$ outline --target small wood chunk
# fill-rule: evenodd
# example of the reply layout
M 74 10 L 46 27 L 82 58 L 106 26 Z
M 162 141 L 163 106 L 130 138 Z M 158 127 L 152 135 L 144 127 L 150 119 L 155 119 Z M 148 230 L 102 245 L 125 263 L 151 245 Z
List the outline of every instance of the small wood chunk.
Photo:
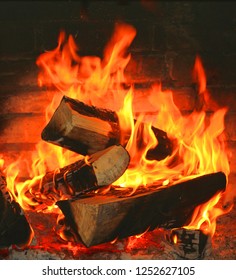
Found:
M 186 259 L 191 260 L 204 259 L 210 255 L 211 251 L 211 236 L 206 234 L 202 231 L 198 229 L 176 228 L 171 230 L 169 234 L 165 237 L 168 239 L 164 242 L 165 248 L 165 254 L 169 254 L 172 258 L 177 259 Z

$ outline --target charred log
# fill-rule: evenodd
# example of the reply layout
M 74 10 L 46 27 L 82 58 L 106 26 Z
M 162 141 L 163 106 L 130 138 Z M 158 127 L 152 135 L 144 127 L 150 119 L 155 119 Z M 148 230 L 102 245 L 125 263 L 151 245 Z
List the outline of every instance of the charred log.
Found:
M 82 241 L 88 247 L 113 240 L 116 238 L 123 238 L 142 233 L 147 230 L 153 230 L 158 227 L 168 229 L 185 226 L 190 222 L 195 207 L 206 202 L 216 194 L 225 190 L 226 184 L 226 176 L 221 172 L 211 174 L 198 177 L 172 186 L 127 197 L 119 197 L 112 195 L 97 195 L 76 199 L 60 201 L 57 204 L 64 214 L 67 223 Z
M 8 247 L 12 245 L 16 245 L 19 247 L 23 247 L 27 245 L 31 242 L 33 236 L 33 232 L 31 227 L 28 222 L 21 207 L 16 201 L 12 200 L 9 193 L 7 189 L 7 185 L 6 180 L 4 176 L 0 170 L 0 248 Z
M 66 148 L 82 155 L 89 155 L 115 144 L 121 144 L 125 146 L 127 142 L 125 143 L 121 143 L 121 129 L 119 122 L 118 115 L 112 111 L 98 108 L 93 106 L 89 106 L 77 100 L 64 96 L 61 101 L 61 102 L 47 125 L 43 130 L 41 136 L 43 140 Z M 147 152 L 147 158 L 150 159 L 160 160 L 171 154 L 173 149 L 173 144 L 167 136 L 166 132 L 154 127 L 152 127 L 153 132 L 157 140 L 157 146 Z M 123 138 L 129 139 L 130 134 Z

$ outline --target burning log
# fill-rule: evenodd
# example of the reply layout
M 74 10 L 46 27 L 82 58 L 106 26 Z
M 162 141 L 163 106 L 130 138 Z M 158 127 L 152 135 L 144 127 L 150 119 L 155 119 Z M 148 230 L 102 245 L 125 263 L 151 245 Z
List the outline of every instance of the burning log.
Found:
M 206 202 L 216 194 L 225 190 L 226 184 L 226 176 L 221 172 L 205 175 L 171 186 L 127 197 L 119 197 L 112 195 L 98 195 L 76 199 L 59 201 L 57 203 L 65 216 L 67 225 L 71 226 L 72 230 L 83 243 L 88 247 L 114 240 L 116 238 L 123 238 L 142 233 L 147 230 L 151 231 L 158 227 L 167 229 L 181 227 L 188 224 L 196 207 Z
M 47 125 L 43 130 L 41 136 L 43 140 L 66 148 L 82 155 L 89 155 L 102 150 L 110 146 L 121 142 L 121 133 L 119 123 L 118 115 L 114 112 L 110 110 L 101 109 L 93 106 L 89 106 L 77 100 L 64 96 L 61 101 L 61 102 Z M 172 143 L 165 132 L 152 126 L 153 131 L 158 143 L 156 147 L 148 151 L 147 158 L 153 160 L 160 160 L 171 154 L 173 147 Z M 125 138 L 129 139 L 129 134 Z
M 25 216 L 23 211 L 20 206 L 17 202 L 11 199 L 10 195 L 7 190 L 6 179 L 0 171 L 0 247 L 8 247 L 12 245 L 16 245 L 19 247 L 23 247 L 27 245 L 31 242 L 33 236 L 33 232 Z
M 50 205 L 66 196 L 69 197 L 76 195 L 81 194 L 95 190 L 101 187 L 109 185 L 118 179 L 124 172 L 126 170 L 129 163 L 129 153 L 120 145 L 114 145 L 104 150 L 85 157 L 82 159 L 74 163 L 57 170 L 47 173 L 40 179 L 36 181 L 27 196 L 33 197 L 36 200 L 41 203 Z

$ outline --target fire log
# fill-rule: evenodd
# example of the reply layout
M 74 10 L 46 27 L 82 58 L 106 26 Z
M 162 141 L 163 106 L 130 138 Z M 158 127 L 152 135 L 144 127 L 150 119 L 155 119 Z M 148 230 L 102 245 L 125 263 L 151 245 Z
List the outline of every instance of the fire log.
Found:
M 115 144 L 119 144 L 121 140 L 121 134 L 118 116 L 115 112 L 108 110 L 98 108 L 93 106 L 89 106 L 77 100 L 64 96 L 49 122 L 43 130 L 41 136 L 43 140 L 66 148 L 82 155 L 89 155 Z M 166 132 L 152 126 L 152 129 L 159 144 L 154 148 L 149 150 L 146 157 L 151 160 L 160 160 L 171 154 L 173 149 L 173 144 L 167 136 Z M 128 139 L 130 135 L 127 135 L 126 139 Z
M 65 216 L 66 222 L 69 225 L 80 240 L 88 247 L 114 240 L 116 238 L 123 238 L 142 233 L 147 230 L 153 230 L 158 227 L 167 229 L 185 226 L 190 222 L 195 207 L 206 202 L 216 194 L 225 190 L 226 184 L 226 176 L 221 172 L 201 176 L 178 184 L 153 191 L 122 198 L 112 195 L 97 195 L 90 197 L 77 199 L 58 201 L 57 204 Z
M 129 153 L 120 145 L 115 145 L 84 158 L 74 163 L 57 170 L 45 174 L 41 179 L 37 180 L 29 190 L 28 196 L 43 204 L 51 205 L 64 197 L 70 197 L 92 191 L 104 186 L 109 185 L 118 179 L 125 171 L 129 163 Z
M 12 245 L 16 245 L 19 247 L 23 247 L 31 243 L 33 236 L 33 231 L 26 218 L 23 211 L 20 206 L 16 201 L 12 200 L 9 193 L 7 189 L 7 185 L 5 177 L 0 170 L 0 247 L 4 248 L 8 247 Z

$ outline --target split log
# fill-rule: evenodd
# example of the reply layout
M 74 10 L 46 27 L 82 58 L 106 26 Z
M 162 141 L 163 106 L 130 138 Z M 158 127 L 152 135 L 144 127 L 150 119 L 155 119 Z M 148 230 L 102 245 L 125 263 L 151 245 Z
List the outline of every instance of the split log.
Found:
M 43 140 L 66 148 L 82 155 L 89 155 L 115 144 L 121 144 L 125 146 L 127 143 L 121 143 L 121 130 L 119 123 L 118 115 L 112 111 L 98 108 L 93 106 L 89 106 L 77 100 L 64 96 L 49 122 L 43 130 L 41 136 Z M 152 160 L 153 159 L 160 160 L 171 154 L 173 149 L 173 145 L 165 132 L 159 129 L 151 127 L 158 142 L 157 146 L 154 148 L 149 150 L 147 154 L 147 158 Z M 124 138 L 129 140 L 129 134 Z
M 165 248 L 165 255 L 172 259 L 181 259 L 190 260 L 205 259 L 211 255 L 212 249 L 211 240 L 211 236 L 198 229 L 176 228 L 171 230 L 169 234 L 166 235 L 166 240 L 163 244 Z
M 47 173 L 41 178 L 35 180 L 34 184 L 26 195 L 32 198 L 41 204 L 52 205 L 57 201 L 66 197 L 70 197 L 92 191 L 104 186 L 108 186 L 118 179 L 123 174 L 127 168 L 129 163 L 129 153 L 120 145 L 114 145 L 104 150 L 83 158 L 74 163 L 57 170 Z
M 216 194 L 225 190 L 226 184 L 226 177 L 223 172 L 219 172 L 202 176 L 164 188 L 153 191 L 122 198 L 112 195 L 97 195 L 90 197 L 73 200 L 58 201 L 57 204 L 64 214 L 67 223 L 82 241 L 88 247 L 114 240 L 116 238 L 122 238 L 142 233 L 147 230 L 152 230 L 156 228 L 173 228 L 185 226 L 190 222 L 195 207 L 206 202 Z
M 15 201 L 11 199 L 10 195 L 7 190 L 6 180 L 3 174 L 0 171 L 0 247 L 4 248 L 8 247 L 12 245 L 16 245 L 19 247 L 23 247 L 30 244 L 33 237 L 33 231 L 26 218 L 22 209 L 19 204 Z

